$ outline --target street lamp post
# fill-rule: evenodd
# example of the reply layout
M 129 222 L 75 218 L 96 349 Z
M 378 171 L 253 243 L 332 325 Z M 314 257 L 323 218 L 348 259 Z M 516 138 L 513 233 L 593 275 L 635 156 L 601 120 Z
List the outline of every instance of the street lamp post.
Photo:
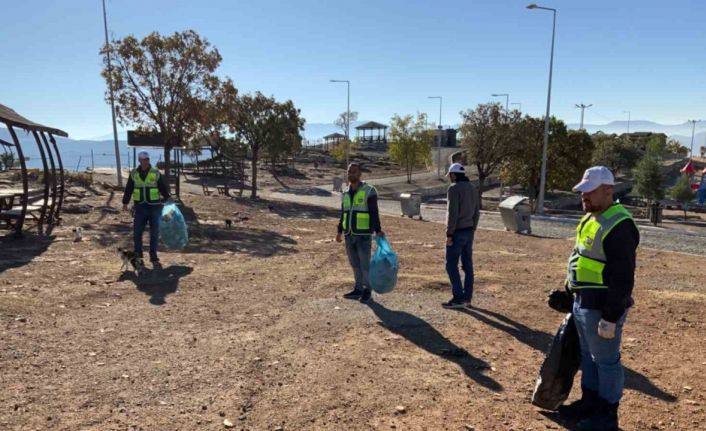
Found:
M 623 113 L 627 113 L 628 114 L 627 131 L 628 135 L 630 133 L 630 129 L 631 115 L 631 111 L 623 111 Z
M 590 108 L 592 105 L 593 104 L 586 105 L 582 103 L 583 104 L 576 104 L 575 107 L 581 109 L 581 113 L 580 128 L 582 131 L 584 128 L 584 111 L 586 108 Z
M 555 38 L 556 18 L 556 9 L 539 6 L 533 3 L 527 6 L 528 9 L 537 9 L 551 11 L 553 15 L 552 40 L 551 44 L 548 89 L 546 109 L 544 134 L 542 152 L 540 187 L 537 205 L 537 214 L 544 215 L 544 205 L 546 181 L 547 147 L 548 147 L 550 116 L 551 90 L 553 66 L 553 59 Z
M 520 102 L 514 102 L 510 104 L 512 105 L 516 105 L 518 106 L 518 110 L 521 114 L 522 112 L 522 103 Z
M 346 126 L 346 146 L 345 150 L 346 164 L 346 169 L 348 169 L 349 161 L 349 152 L 351 144 L 350 139 L 350 80 L 333 80 L 333 79 L 329 82 L 336 83 L 347 83 L 347 103 Z
M 690 160 L 693 160 L 693 149 L 694 145 L 695 129 L 695 124 L 698 122 L 700 122 L 700 120 L 690 120 L 688 121 L 692 123 L 692 135 L 691 139 L 690 156 Z
M 110 48 L 108 36 L 107 19 L 105 0 L 102 0 L 103 10 L 105 38 L 108 74 L 109 95 L 111 107 L 112 120 L 115 154 L 116 160 L 117 178 L 118 186 L 122 187 L 123 184 L 119 145 L 118 140 L 116 120 L 115 112 L 114 93 L 112 79 L 112 65 L 110 55 Z
M 503 93 L 499 94 L 493 94 L 490 96 L 495 97 L 504 97 L 506 98 L 505 109 L 506 113 L 508 112 L 509 98 L 509 94 L 507 93 Z
M 439 99 L 439 122 L 438 127 L 439 131 L 437 145 L 437 177 L 440 178 L 441 143 L 442 135 L 441 137 L 442 129 L 442 100 L 443 100 L 442 96 L 429 96 L 428 99 Z

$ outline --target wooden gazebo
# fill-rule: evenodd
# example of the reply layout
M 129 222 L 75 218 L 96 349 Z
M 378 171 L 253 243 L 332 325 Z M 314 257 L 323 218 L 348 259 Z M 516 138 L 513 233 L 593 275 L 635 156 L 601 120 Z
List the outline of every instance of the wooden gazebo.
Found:
M 323 137 L 324 145 L 323 149 L 328 152 L 332 146 L 334 146 L 346 138 L 346 136 L 340 133 L 333 133 Z
M 0 222 L 5 224 L 14 231 L 16 236 L 20 237 L 27 215 L 37 222 L 38 228 L 42 234 L 44 225 L 52 226 L 60 221 L 60 214 L 63 202 L 65 183 L 63 164 L 54 136 L 68 137 L 67 133 L 61 130 L 45 126 L 34 122 L 20 115 L 9 107 L 0 104 L 0 122 L 5 124 L 13 142 L 8 142 L 0 139 L 0 144 L 7 148 L 14 149 L 18 160 L 22 184 L 21 188 L 0 188 Z M 42 164 L 43 176 L 43 188 L 30 188 L 26 161 L 16 129 L 21 129 L 32 136 L 38 148 Z
M 378 149 L 385 149 L 387 145 L 386 131 L 388 127 L 387 125 L 379 123 L 373 121 L 369 121 L 356 127 L 357 139 L 363 148 Z

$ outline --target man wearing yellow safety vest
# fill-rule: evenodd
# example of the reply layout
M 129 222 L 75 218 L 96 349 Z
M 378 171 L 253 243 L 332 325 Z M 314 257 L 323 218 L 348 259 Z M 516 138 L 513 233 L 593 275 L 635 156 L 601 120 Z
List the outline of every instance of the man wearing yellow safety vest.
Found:
M 374 187 L 361 181 L 361 166 L 357 163 L 351 163 L 348 168 L 349 187 L 342 195 L 341 213 L 336 241 L 340 243 L 345 235 L 346 249 L 350 264 L 354 273 L 355 285 L 353 290 L 342 297 L 357 300 L 365 303 L 371 299 L 371 292 L 369 287 L 368 278 L 371 256 L 372 232 L 381 237 L 385 235 L 381 228 L 377 199 L 377 193 Z
M 581 347 L 582 399 L 559 408 L 560 415 L 577 422 L 580 431 L 618 430 L 618 409 L 624 387 L 624 373 L 620 360 L 620 349 L 622 330 L 628 310 L 633 305 L 632 294 L 636 261 L 636 250 L 640 240 L 639 232 L 631 215 L 623 206 L 613 201 L 614 185 L 614 176 L 607 167 L 595 166 L 586 171 L 581 182 L 574 187 L 574 191 L 581 192 L 582 207 L 586 213 L 577 227 L 577 236 L 574 250 L 569 259 L 565 291 L 556 291 L 551 295 L 565 295 L 564 301 L 568 307 L 573 294 L 573 313 Z
M 127 182 L 123 202 L 123 209 L 128 211 L 128 204 L 132 199 L 134 207 L 134 250 L 137 257 L 142 261 L 143 255 L 142 235 L 148 223 L 150 227 L 150 242 L 149 249 L 150 261 L 154 263 L 159 262 L 157 252 L 159 229 L 159 222 L 161 215 L 162 205 L 160 195 L 166 200 L 170 198 L 170 193 L 159 171 L 150 164 L 149 154 L 144 150 L 138 153 L 139 166 L 132 171 Z

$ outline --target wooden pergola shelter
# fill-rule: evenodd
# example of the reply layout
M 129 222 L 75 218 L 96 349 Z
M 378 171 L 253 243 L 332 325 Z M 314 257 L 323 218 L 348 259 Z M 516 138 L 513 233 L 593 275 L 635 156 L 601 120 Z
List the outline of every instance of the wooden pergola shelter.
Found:
M 133 149 L 133 163 L 132 170 L 137 166 L 137 149 L 159 149 L 163 153 L 165 147 L 165 143 L 161 136 L 157 133 L 144 132 L 135 130 L 128 130 L 127 135 L 127 141 L 128 147 Z M 183 173 L 183 160 L 184 146 L 171 146 L 171 152 L 170 171 L 168 176 L 170 192 L 173 190 L 178 200 L 180 197 L 180 178 Z M 155 168 L 157 163 L 152 160 Z
M 22 188 L 0 188 L 0 222 L 6 225 L 10 229 L 14 230 L 16 236 L 21 238 L 23 227 L 28 215 L 37 222 L 38 230 L 42 234 L 44 225 L 51 227 L 61 221 L 60 214 L 63 202 L 65 186 L 65 180 L 63 164 L 54 135 L 68 137 L 67 133 L 61 130 L 36 123 L 20 115 L 12 109 L 0 103 L 0 122 L 5 124 L 13 142 L 8 142 L 0 139 L 0 144 L 7 148 L 14 149 L 18 160 L 22 184 Z M 32 136 L 38 148 L 42 164 L 43 176 L 43 188 L 30 188 L 26 161 L 16 129 L 21 129 Z
M 369 121 L 356 127 L 357 139 L 362 146 L 377 149 L 385 149 L 387 145 L 386 131 L 388 127 L 387 125 L 379 123 L 373 121 Z
M 338 143 L 346 138 L 346 136 L 340 133 L 333 133 L 323 137 L 324 144 L 324 148 L 323 148 L 326 152 L 330 151 L 330 147 L 337 145 Z

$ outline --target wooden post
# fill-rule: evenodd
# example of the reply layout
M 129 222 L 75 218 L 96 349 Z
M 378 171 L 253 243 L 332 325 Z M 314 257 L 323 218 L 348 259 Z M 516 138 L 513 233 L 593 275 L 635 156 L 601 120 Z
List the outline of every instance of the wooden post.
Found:
M 40 135 L 47 151 L 48 157 L 50 163 L 51 171 L 52 188 L 51 193 L 51 200 L 49 220 L 49 224 L 53 225 L 57 217 L 56 211 L 57 197 L 56 167 L 53 154 L 51 148 L 44 132 L 40 132 Z
M 19 217 L 16 223 L 15 229 L 16 227 L 15 237 L 22 237 L 22 229 L 26 215 L 28 199 L 28 185 L 27 170 L 24 156 L 20 142 L 12 125 L 7 124 L 8 131 L 9 131 L 14 142 L 18 157 L 20 161 L 21 174 L 22 180 L 23 194 L 20 198 L 20 202 L 22 206 Z
M 63 163 L 62 159 L 57 146 L 56 141 L 51 132 L 49 135 L 52 145 L 57 156 L 57 160 L 59 165 L 60 179 L 60 186 L 59 199 L 57 207 L 55 211 L 55 215 L 56 219 L 60 221 L 60 213 L 62 208 L 65 190 L 65 181 Z
M 43 175 L 44 191 L 42 196 L 44 201 L 42 205 L 40 216 L 38 223 L 38 232 L 40 235 L 43 234 L 43 227 L 46 217 L 48 202 L 50 185 L 49 187 L 49 175 L 47 161 L 45 152 L 43 146 L 36 130 L 32 130 L 32 136 L 34 137 L 37 147 L 39 151 L 43 169 Z

